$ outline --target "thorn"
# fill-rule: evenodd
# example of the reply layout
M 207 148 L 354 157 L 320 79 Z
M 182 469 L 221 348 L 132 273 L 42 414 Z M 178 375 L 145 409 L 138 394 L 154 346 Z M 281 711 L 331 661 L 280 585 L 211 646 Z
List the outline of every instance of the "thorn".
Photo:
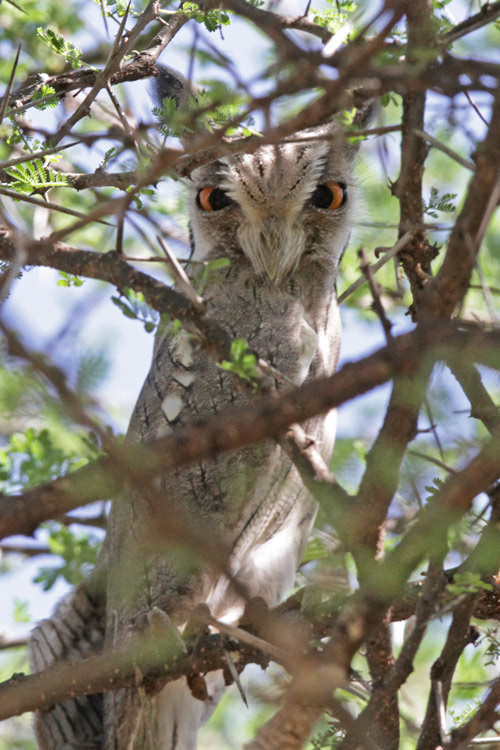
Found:
M 13 65 L 9 79 L 0 108 L 0 124 L 2 121 L 7 107 L 14 81 L 16 71 L 18 63 L 21 50 L 21 44 L 19 44 L 16 56 Z
M 198 310 L 203 311 L 203 299 L 198 295 L 185 271 L 182 267 L 177 259 L 161 236 L 157 235 L 157 240 L 166 257 L 170 267 L 173 280 L 182 293 L 189 299 Z
M 241 697 L 246 707 L 249 708 L 248 703 L 245 692 L 241 683 L 239 674 L 235 665 L 229 653 L 226 649 L 223 649 L 224 656 L 225 656 L 230 673 L 237 687 Z

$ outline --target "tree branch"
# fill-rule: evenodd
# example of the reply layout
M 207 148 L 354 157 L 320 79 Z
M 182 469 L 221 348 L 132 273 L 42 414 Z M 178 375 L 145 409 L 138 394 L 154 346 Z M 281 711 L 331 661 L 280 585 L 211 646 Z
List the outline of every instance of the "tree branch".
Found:
M 436 277 L 424 290 L 421 305 L 418 312 L 420 317 L 451 316 L 455 308 L 463 299 L 467 291 L 476 256 L 479 250 L 490 220 L 497 206 L 500 195 L 500 88 L 493 103 L 489 129 L 485 139 L 476 153 L 476 170 L 470 182 L 464 203 L 450 236 L 447 249 L 443 263 Z
M 477 361 L 500 369 L 500 349 L 499 334 L 495 332 L 458 331 L 454 325 L 445 322 L 419 326 L 414 332 L 394 339 L 390 345 L 359 361 L 347 364 L 332 376 L 306 384 L 290 392 L 261 397 L 242 407 L 224 409 L 209 419 L 195 423 L 149 445 L 123 446 L 123 461 L 133 467 L 135 478 L 171 471 L 192 462 L 268 438 L 277 438 L 292 424 L 301 422 L 337 406 L 385 382 L 396 375 L 400 376 L 416 367 L 422 356 L 439 357 L 447 361 L 455 357 L 458 349 L 463 360 Z M 117 475 L 112 459 L 103 458 L 66 476 L 17 496 L 0 498 L 0 538 L 17 533 L 31 533 L 42 521 L 59 516 L 81 505 L 116 495 L 124 481 L 123 472 Z
M 477 594 L 467 596 L 454 607 L 452 622 L 448 632 L 446 641 L 440 655 L 431 668 L 431 687 L 425 717 L 416 750 L 433 750 L 443 742 L 442 734 L 439 719 L 439 709 L 437 701 L 436 688 L 438 682 L 442 688 L 439 694 L 446 708 L 452 678 L 460 656 L 467 645 L 474 642 L 479 634 L 469 625 L 475 606 Z

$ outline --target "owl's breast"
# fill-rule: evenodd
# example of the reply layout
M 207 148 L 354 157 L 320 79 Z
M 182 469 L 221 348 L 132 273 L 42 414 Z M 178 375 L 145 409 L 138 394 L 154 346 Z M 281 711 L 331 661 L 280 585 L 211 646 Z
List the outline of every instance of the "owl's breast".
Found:
M 293 282 L 277 286 L 242 270 L 226 286 L 220 285 L 213 289 L 208 303 L 210 314 L 221 322 L 233 337 L 243 338 L 247 341 L 249 348 L 270 364 L 295 385 L 300 385 L 309 377 L 317 377 L 332 372 L 336 363 L 339 336 L 335 332 L 340 323 L 338 315 L 332 314 L 332 305 L 336 311 L 335 289 L 325 287 L 314 295 L 305 294 L 303 283 Z M 311 295 L 315 301 L 311 305 Z

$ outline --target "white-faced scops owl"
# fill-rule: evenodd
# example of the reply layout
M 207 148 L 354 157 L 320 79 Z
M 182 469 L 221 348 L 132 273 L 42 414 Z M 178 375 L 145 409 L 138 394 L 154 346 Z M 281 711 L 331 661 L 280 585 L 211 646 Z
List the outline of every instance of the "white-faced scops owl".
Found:
M 245 605 L 241 592 L 201 554 L 194 556 L 166 535 L 164 545 L 147 542 L 155 526 L 165 526 L 178 515 L 189 519 L 198 537 L 220 541 L 229 551 L 228 570 L 250 597 L 262 596 L 270 608 L 276 606 L 291 588 L 317 508 L 290 459 L 276 442 L 271 441 L 202 461 L 156 478 L 152 492 L 133 491 L 113 501 L 106 540 L 96 574 L 61 601 L 51 618 L 40 623 L 33 632 L 30 651 L 33 671 L 39 671 L 62 659 L 79 659 L 106 647 L 123 645 L 163 612 L 181 631 L 195 605 L 206 602 L 214 618 L 236 625 Z M 249 348 L 283 375 L 283 379 L 268 376 L 268 388 L 290 388 L 335 371 L 341 331 L 335 287 L 339 263 L 348 241 L 355 208 L 353 169 L 356 147 L 349 143 L 337 121 L 298 133 L 291 139 L 257 148 L 253 153 L 230 154 L 194 171 L 188 181 L 193 270 L 219 258 L 228 260 L 206 279 L 203 295 L 208 315 L 220 322 L 232 339 L 243 338 Z M 195 750 L 198 728 L 212 712 L 224 688 L 222 673 L 214 672 L 206 676 L 207 698 L 203 701 L 192 696 L 185 677 L 169 682 L 152 696 L 135 686 L 66 701 L 38 715 L 35 724 L 41 750 Z M 156 343 L 152 364 L 133 413 L 127 438 L 128 442 L 151 441 L 232 404 L 244 404 L 251 396 L 236 384 L 234 375 L 221 369 L 190 333 L 165 331 Z M 328 461 L 334 442 L 335 412 L 310 420 L 304 427 Z M 169 96 L 179 104 L 187 97 L 184 79 L 171 70 L 161 67 L 156 82 L 159 100 Z M 368 119 L 367 111 L 357 118 L 360 124 Z

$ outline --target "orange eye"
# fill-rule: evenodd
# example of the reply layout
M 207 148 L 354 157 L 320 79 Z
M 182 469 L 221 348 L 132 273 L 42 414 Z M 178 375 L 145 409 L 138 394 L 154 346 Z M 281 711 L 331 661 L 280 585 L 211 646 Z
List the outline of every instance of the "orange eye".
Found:
M 346 188 L 342 183 L 334 182 L 332 181 L 324 184 L 318 185 L 310 197 L 310 203 L 317 208 L 332 210 L 337 210 L 343 206 L 347 199 L 347 192 Z
M 225 191 L 220 188 L 214 187 L 207 187 L 200 189 L 197 195 L 197 204 L 200 209 L 205 212 L 212 211 L 217 211 L 227 207 L 233 203 L 233 200 L 229 197 Z

